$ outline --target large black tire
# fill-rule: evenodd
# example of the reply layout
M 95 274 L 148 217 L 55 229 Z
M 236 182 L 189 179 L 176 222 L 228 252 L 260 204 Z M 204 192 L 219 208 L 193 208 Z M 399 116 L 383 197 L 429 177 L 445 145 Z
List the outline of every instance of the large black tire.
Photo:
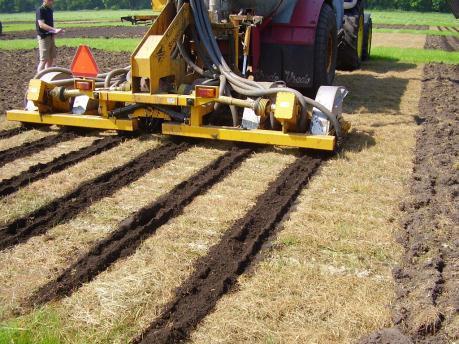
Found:
M 345 11 L 344 20 L 344 33 L 341 40 L 338 45 L 338 68 L 342 70 L 355 70 L 360 68 L 362 60 L 364 28 L 364 13 L 363 2 L 361 1 L 352 9 Z
M 363 45 L 362 60 L 365 61 L 369 60 L 371 56 L 372 38 L 372 31 L 373 33 L 372 19 L 370 14 L 365 13 L 364 18 L 364 38 Z
M 314 81 L 313 83 L 314 95 L 320 86 L 325 86 L 332 85 L 335 77 L 337 58 L 337 36 L 336 17 L 334 11 L 330 5 L 325 3 L 322 7 L 317 28 L 314 52 Z
M 2 35 L 2 24 L 0 21 L 0 35 Z

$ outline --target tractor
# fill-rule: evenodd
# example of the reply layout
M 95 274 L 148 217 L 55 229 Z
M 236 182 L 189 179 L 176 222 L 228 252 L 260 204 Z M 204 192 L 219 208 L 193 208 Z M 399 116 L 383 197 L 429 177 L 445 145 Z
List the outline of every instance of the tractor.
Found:
M 333 85 L 337 65 L 358 68 L 361 60 L 369 57 L 371 42 L 371 30 L 366 34 L 370 37 L 365 41 L 365 17 L 361 1 L 347 5 L 339 0 L 152 0 L 153 18 L 143 18 L 152 22 L 148 31 L 132 54 L 129 66 L 100 74 L 88 46 L 80 46 L 71 68 L 51 68 L 36 75 L 29 83 L 26 108 L 6 112 L 8 120 L 32 124 L 93 128 L 120 131 L 158 131 L 166 135 L 294 147 L 330 151 L 335 150 L 351 126 L 342 117 L 342 103 L 347 94 L 346 88 Z
M 365 12 L 364 0 L 344 0 L 344 16 L 343 25 L 339 35 L 340 37 L 338 48 L 338 68 L 345 70 L 355 70 L 360 68 L 362 61 L 370 59 L 372 39 L 372 29 L 373 31 L 371 14 Z

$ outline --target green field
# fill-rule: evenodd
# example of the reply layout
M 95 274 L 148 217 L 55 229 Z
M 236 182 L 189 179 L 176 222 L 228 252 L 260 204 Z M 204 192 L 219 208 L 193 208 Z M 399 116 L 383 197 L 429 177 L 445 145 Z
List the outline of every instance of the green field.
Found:
M 56 11 L 55 15 L 55 19 L 59 27 L 69 28 L 70 27 L 93 26 L 113 26 L 122 25 L 120 21 L 121 16 L 151 14 L 153 12 L 147 9 L 145 10 L 103 10 L 97 11 L 93 10 L 77 11 Z M 420 23 L 431 26 L 459 26 L 459 21 L 455 19 L 452 14 L 442 13 L 424 13 L 400 11 L 387 11 L 371 10 L 374 24 L 410 24 L 415 25 Z M 5 32 L 34 30 L 34 12 L 27 13 L 0 14 L 0 21 L 3 23 Z M 456 36 L 458 34 L 447 32 L 433 31 L 412 32 L 416 30 L 397 30 L 398 32 L 411 33 L 416 33 L 440 35 L 452 35 Z
M 403 49 L 387 47 L 375 47 L 372 52 L 372 59 L 389 59 L 412 63 L 418 63 L 441 62 L 451 64 L 459 64 L 459 52 L 448 52 L 439 50 L 409 49 Z M 111 51 L 132 52 L 136 47 L 141 39 L 117 39 L 95 38 L 88 39 L 86 38 L 70 38 L 66 39 L 61 39 L 57 41 L 58 46 L 78 47 L 79 45 L 84 44 L 96 49 Z M 27 50 L 36 48 L 36 39 L 21 39 L 19 40 L 0 40 L 0 49 L 7 50 Z
M 55 21 L 108 21 L 119 20 L 119 17 L 131 15 L 147 15 L 152 14 L 151 10 L 146 9 L 144 10 L 98 10 L 100 11 L 93 10 L 71 11 L 55 11 Z M 18 22 L 22 22 L 26 21 L 33 22 L 35 18 L 35 14 L 31 11 L 26 13 L 0 14 L 0 21 L 5 23 Z
M 452 14 L 444 13 L 422 13 L 418 12 L 396 11 L 388 11 L 370 10 L 371 14 L 372 12 L 373 23 L 378 24 L 387 24 L 410 25 L 418 25 L 441 26 L 459 26 L 459 21 Z

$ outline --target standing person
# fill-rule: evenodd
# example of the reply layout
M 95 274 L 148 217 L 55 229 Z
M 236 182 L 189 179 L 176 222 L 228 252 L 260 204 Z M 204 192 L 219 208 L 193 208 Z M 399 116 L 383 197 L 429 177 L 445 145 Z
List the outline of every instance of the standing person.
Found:
M 54 28 L 53 8 L 54 0 L 43 0 L 43 4 L 36 10 L 36 27 L 39 46 L 39 56 L 40 60 L 37 68 L 38 72 L 53 66 L 53 62 L 57 55 L 57 49 L 55 43 L 55 35 L 63 32 L 63 30 Z

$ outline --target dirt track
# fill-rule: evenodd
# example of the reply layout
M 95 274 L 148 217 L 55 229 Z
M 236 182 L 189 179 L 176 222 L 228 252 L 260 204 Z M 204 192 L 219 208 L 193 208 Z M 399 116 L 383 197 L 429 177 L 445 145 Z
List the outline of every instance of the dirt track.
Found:
M 106 27 L 93 27 L 85 28 L 83 27 L 67 28 L 65 34 L 61 37 L 66 38 L 108 38 L 106 39 L 115 38 L 141 38 L 149 28 L 145 26 L 108 26 Z M 32 39 L 36 38 L 36 31 L 13 31 L 11 32 L 6 32 L 2 35 L 0 35 L 0 40 L 27 39 Z
M 459 188 L 458 166 L 459 146 L 459 129 L 457 125 L 459 113 L 459 66 L 431 64 L 425 66 L 423 94 L 420 103 L 420 116 L 425 123 L 418 134 L 414 171 L 411 183 L 411 193 L 401 207 L 405 215 L 402 224 L 404 229 L 399 235 L 399 241 L 406 249 L 402 264 L 393 272 L 397 285 L 397 298 L 393 311 L 393 320 L 397 327 L 379 332 L 366 339 L 362 343 L 452 343 L 459 338 L 459 226 L 459 204 L 458 200 Z
M 74 217 L 95 202 L 103 198 L 111 195 L 121 188 L 133 182 L 138 179 L 151 169 L 161 166 L 169 161 L 174 159 L 178 154 L 188 148 L 187 144 L 176 145 L 171 143 L 154 150 L 148 151 L 136 157 L 126 164 L 105 173 L 95 179 L 81 184 L 77 189 L 62 197 L 57 199 L 26 216 L 18 219 L 0 228 L 0 250 L 16 245 L 34 236 L 44 234 L 52 226 L 70 219 Z
M 0 152 L 0 166 L 13 161 L 19 159 L 30 156 L 45 149 L 55 145 L 62 142 L 68 141 L 73 139 L 77 136 L 72 133 L 59 133 L 57 134 L 48 136 L 43 138 L 36 141 L 24 143 L 23 145 L 11 148 Z
M 121 137 L 114 136 L 110 136 L 103 139 L 97 140 L 91 145 L 82 149 L 65 154 L 55 159 L 48 163 L 40 163 L 31 167 L 26 171 L 18 175 L 8 179 L 0 181 L 0 197 L 9 195 L 19 190 L 19 188 L 38 180 L 44 178 L 53 173 L 59 172 L 72 165 L 80 162 L 90 157 L 101 153 L 106 150 L 110 149 L 121 143 L 122 141 Z
M 12 129 L 4 130 L 0 131 L 0 139 L 4 139 L 12 137 L 17 135 L 28 129 L 25 127 L 17 127 Z
M 426 39 L 425 48 L 426 49 L 431 49 L 442 50 L 450 52 L 459 51 L 459 37 L 451 36 L 442 36 L 428 35 Z
M 407 25 L 387 24 L 374 24 L 374 27 L 377 29 L 393 29 L 400 30 L 398 29 L 417 30 L 429 30 L 429 26 L 427 25 Z
M 42 287 L 30 300 L 30 305 L 42 304 L 71 294 L 83 284 L 90 281 L 116 261 L 134 253 L 142 241 L 155 233 L 158 228 L 174 217 L 180 215 L 183 210 L 194 198 L 203 193 L 224 178 L 230 173 L 239 167 L 242 162 L 249 156 L 251 149 L 234 149 L 210 164 L 186 181 L 181 183 L 168 193 L 153 203 L 141 209 L 136 213 L 122 222 L 112 234 L 97 244 L 86 254 L 68 268 L 55 280 Z
M 0 117 L 9 109 L 24 107 L 24 97 L 29 80 L 33 77 L 36 71 L 37 50 L 31 51 L 1 51 L 2 57 L 2 62 L 0 65 L 0 72 L 2 83 L 0 90 Z M 112 53 L 108 54 L 103 51 L 94 50 L 94 54 L 99 67 L 103 70 L 107 70 L 119 67 L 123 67 L 129 64 L 129 54 L 125 53 Z M 69 67 L 76 51 L 74 48 L 60 48 L 58 52 L 58 57 L 55 64 L 64 67 Z
M 221 297 L 232 290 L 235 286 L 239 275 L 243 274 L 250 266 L 265 242 L 274 234 L 280 222 L 287 213 L 298 195 L 318 168 L 321 162 L 321 158 L 316 158 L 306 155 L 287 167 L 257 200 L 256 205 L 242 218 L 235 223 L 224 235 L 220 242 L 209 250 L 207 254 L 196 262 L 193 274 L 176 290 L 174 299 L 164 307 L 163 311 L 142 336 L 135 339 L 133 343 L 178 343 L 188 338 L 190 333 L 207 314 L 211 312 Z

